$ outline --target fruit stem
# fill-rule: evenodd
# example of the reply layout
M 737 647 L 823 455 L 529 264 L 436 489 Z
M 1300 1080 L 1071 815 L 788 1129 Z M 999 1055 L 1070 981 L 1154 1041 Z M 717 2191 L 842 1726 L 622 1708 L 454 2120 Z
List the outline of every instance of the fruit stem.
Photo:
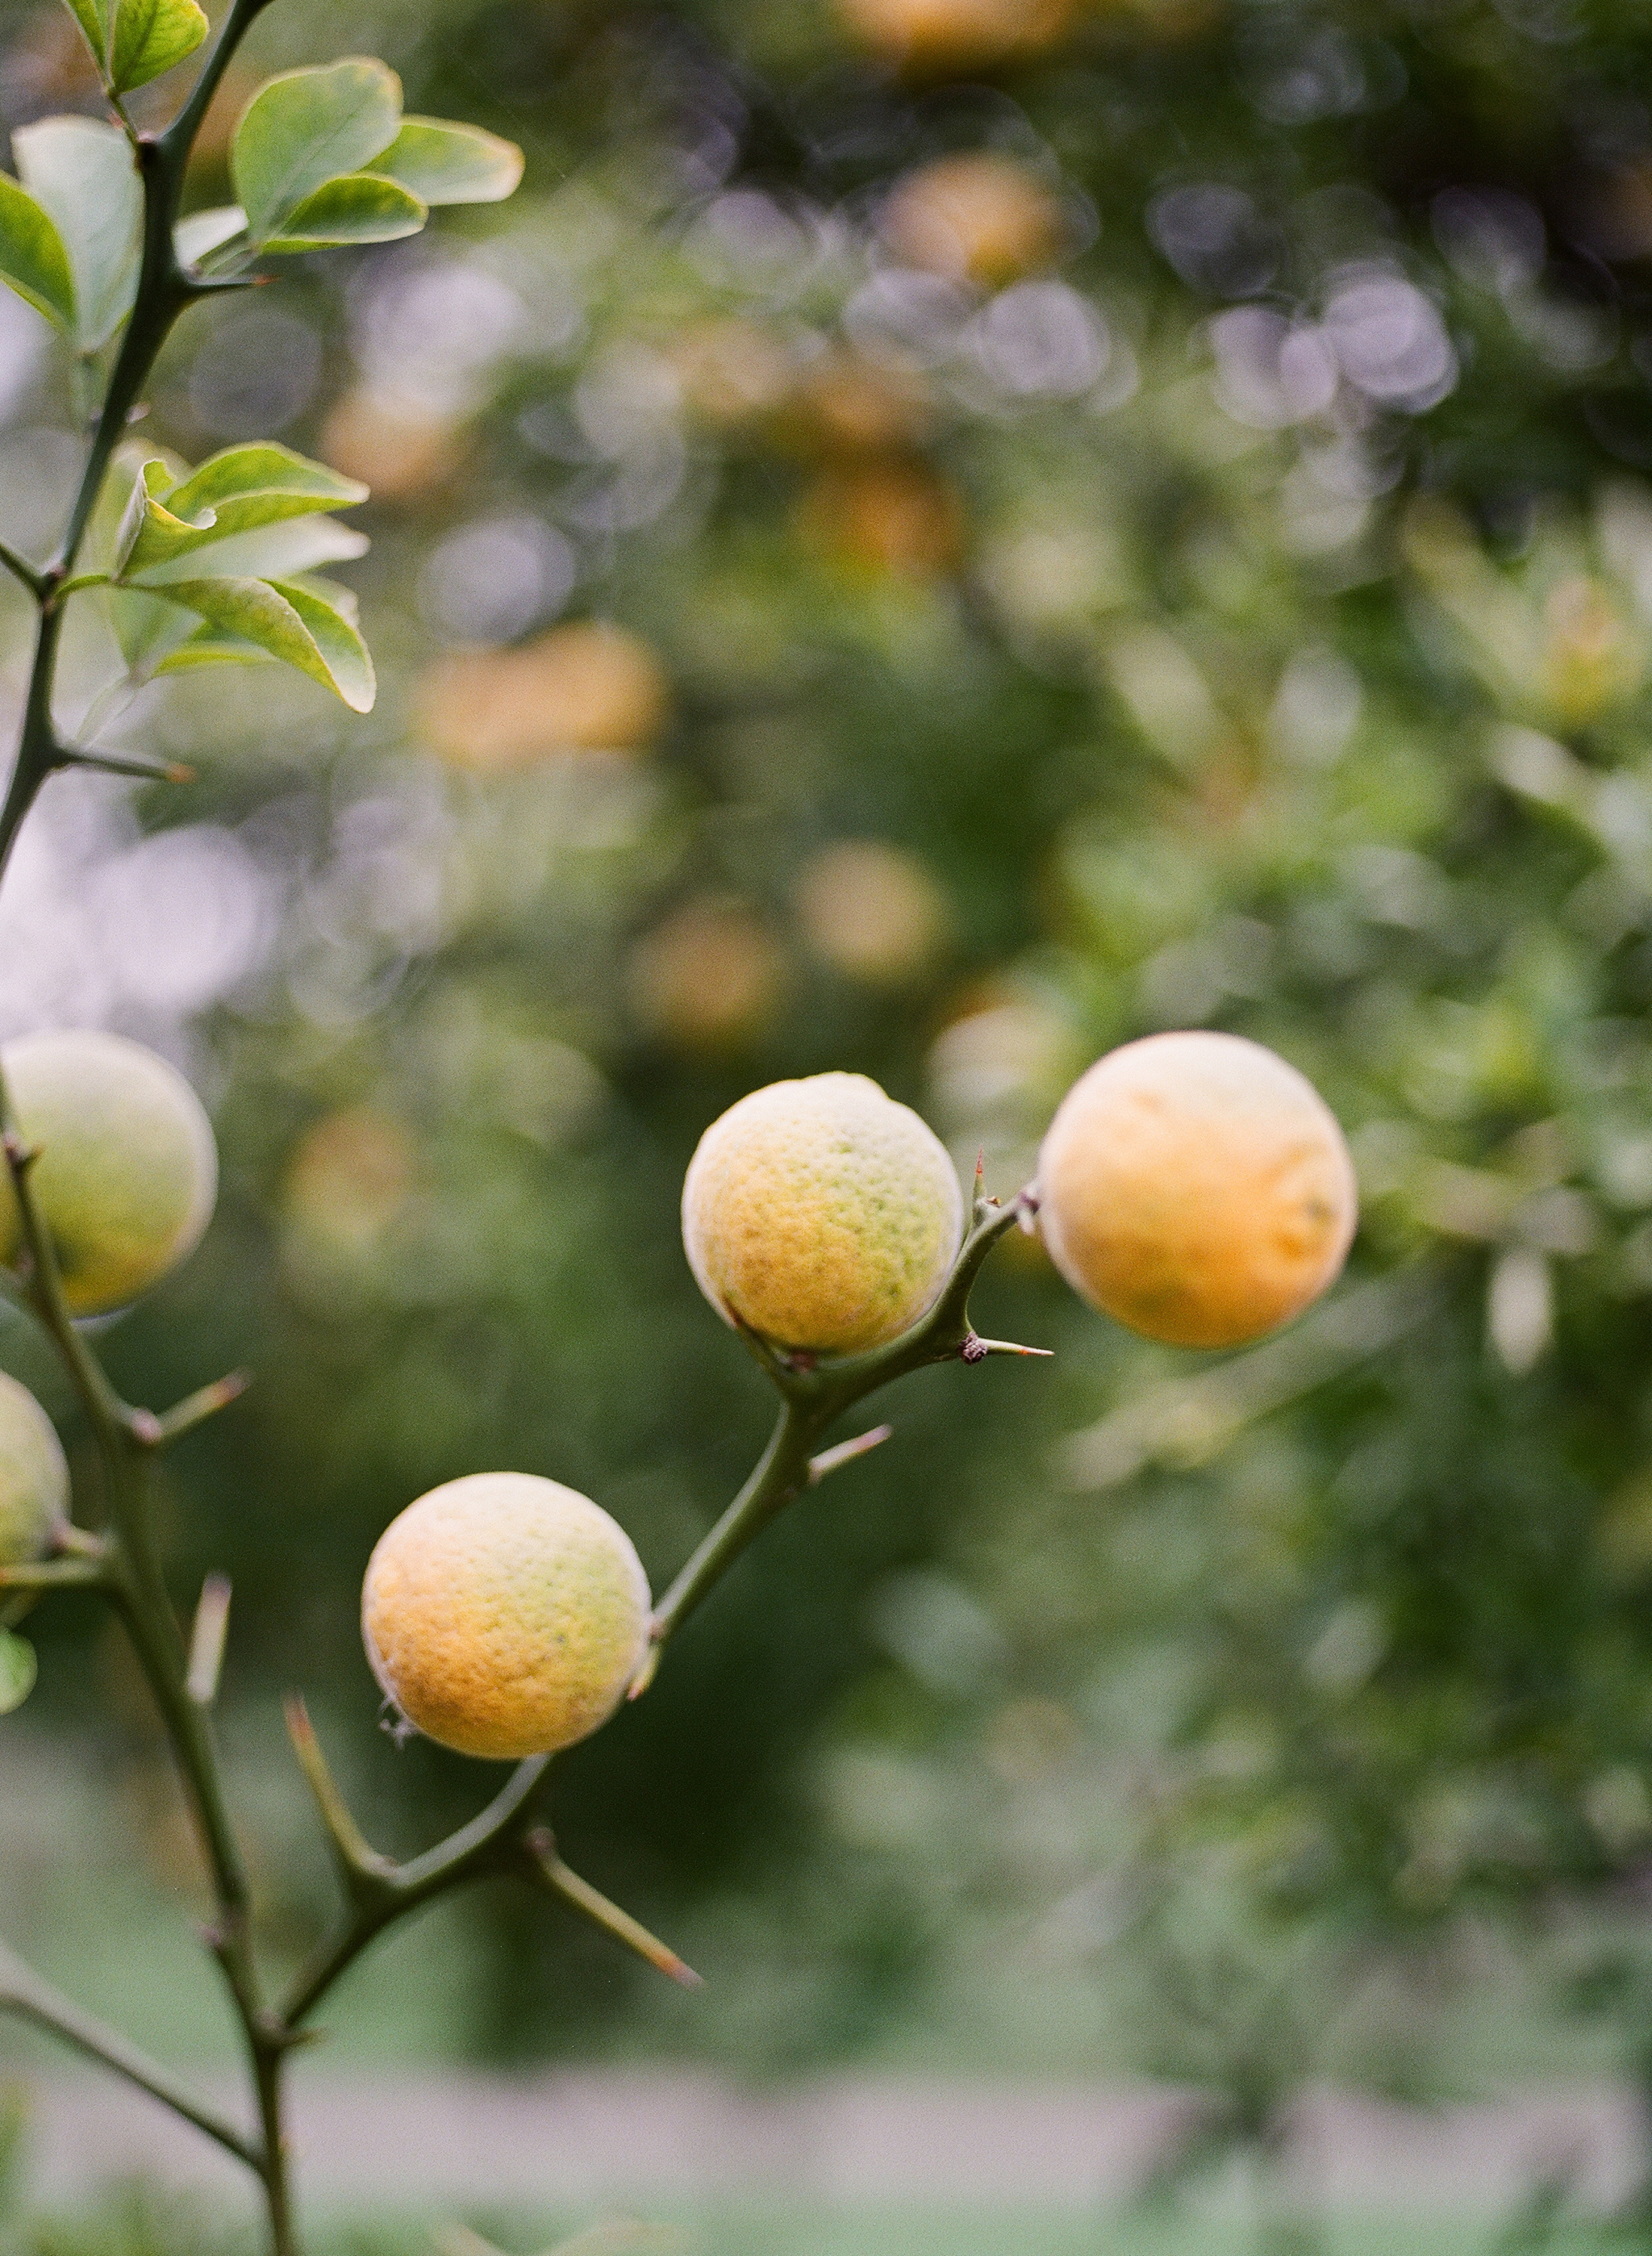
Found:
M 1023 1192 L 1006 1206 L 977 1195 L 971 1224 L 946 1284 L 931 1309 L 903 1334 L 879 1347 L 849 1357 L 787 1358 L 758 1336 L 743 1329 L 739 1336 L 784 1399 L 781 1414 L 762 1457 L 741 1491 L 674 1579 L 650 1618 L 649 1654 L 629 1689 L 633 1700 L 649 1689 L 666 1641 L 709 1593 L 758 1533 L 798 1493 L 838 1465 L 866 1453 L 889 1435 L 885 1427 L 815 1456 L 816 1446 L 831 1423 L 872 1392 L 911 1371 L 945 1360 L 981 1361 L 989 1353 L 1038 1355 L 1046 1351 L 981 1340 L 968 1320 L 969 1294 L 991 1250 L 1030 1207 L 1030 1194 Z

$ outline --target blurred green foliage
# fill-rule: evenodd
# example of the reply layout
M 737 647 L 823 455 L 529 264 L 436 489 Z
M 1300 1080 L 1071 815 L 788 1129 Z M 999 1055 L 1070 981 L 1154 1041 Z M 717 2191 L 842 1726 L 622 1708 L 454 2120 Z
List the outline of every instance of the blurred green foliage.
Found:
M 1647 1992 L 1631 1916 L 1648 1871 L 1652 985 L 1652 24 L 1629 0 L 1170 0 L 1002 15 L 988 0 L 597 8 L 514 0 L 339 15 L 285 0 L 259 25 L 259 66 L 376 47 L 404 74 L 410 109 L 455 111 L 524 143 L 528 184 L 515 203 L 190 317 L 165 361 L 145 431 L 190 460 L 233 438 L 274 434 L 375 486 L 356 584 L 386 693 L 365 723 L 264 672 L 151 688 L 103 736 L 195 762 L 200 781 L 161 796 L 55 784 L 4 918 L 6 1028 L 98 1016 L 185 1054 L 216 1092 L 227 1183 L 218 1228 L 186 1277 L 109 1336 L 116 1378 L 158 1398 L 245 1361 L 257 1389 L 178 1460 L 177 1570 L 235 1576 L 232 1696 L 303 1682 L 388 1846 L 425 1837 L 477 1798 L 474 1766 L 374 1742 L 354 1593 L 378 1529 L 436 1480 L 498 1463 L 552 1473 L 616 1512 L 657 1580 L 675 1568 L 762 1445 L 763 1390 L 686 1275 L 674 1202 L 697 1134 L 748 1087 L 833 1066 L 873 1072 L 1010 1192 L 1073 1072 L 1112 1042 L 1163 1026 L 1221 1024 L 1276 1045 L 1316 1078 L 1352 1133 L 1367 1214 L 1349 1283 L 1290 1336 L 1219 1364 L 1149 1350 L 1072 1307 L 1031 1248 L 1010 1248 L 985 1289 L 993 1326 L 1058 1346 L 1058 1366 L 931 1373 L 894 1406 L 897 1440 L 764 1538 L 636 1707 L 565 1764 L 553 1811 L 572 1853 L 657 1925 L 705 1915 L 727 2005 L 693 2036 L 755 2064 L 856 2048 L 899 2006 L 954 2009 L 990 1955 L 1133 1970 L 1138 2063 L 1212 2083 L 1234 2135 L 1265 2143 L 1299 2083 L 1332 2069 L 1413 2091 L 1440 2082 L 1425 1997 L 1489 1921 L 1544 1935 L 1643 2059 Z M 526 1904 L 489 1902 L 477 2042 L 528 2051 L 641 1997 L 626 1971 Z M 63 498 L 62 384 L 29 315 L 6 307 L 0 533 L 38 543 Z M 143 1752 L 142 1719 L 70 1607 L 41 1622 L 48 1703 Z M 66 18 L 11 9 L 0 72 L 7 123 L 81 101 Z M 84 702 L 108 662 L 92 629 L 69 662 Z

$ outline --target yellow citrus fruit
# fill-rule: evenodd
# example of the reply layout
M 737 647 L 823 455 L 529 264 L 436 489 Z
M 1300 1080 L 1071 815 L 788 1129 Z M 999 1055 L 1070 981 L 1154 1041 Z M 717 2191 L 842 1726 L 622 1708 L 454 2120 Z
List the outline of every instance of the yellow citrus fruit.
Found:
M 6 1046 L 2 1061 L 11 1106 L 24 1140 L 39 1152 L 30 1181 L 56 1251 L 67 1308 L 77 1317 L 121 1308 L 160 1281 L 196 1247 L 211 1217 L 217 1189 L 217 1160 L 211 1124 L 189 1083 L 165 1061 L 134 1041 L 97 1030 L 71 1030 L 28 1034 Z M 24 1251 L 21 1219 L 9 1179 L 0 1183 L 0 1261 L 15 1265 Z
M 1038 53 L 1056 44 L 1066 32 L 1074 11 L 1073 0 L 838 0 L 850 32 L 865 46 L 890 61 L 930 70 L 978 67 Z
M 615 625 L 587 621 L 563 624 L 520 648 L 456 650 L 435 660 L 422 676 L 415 695 L 415 716 L 422 740 L 452 765 L 493 774 L 511 772 L 566 751 L 633 751 L 658 736 L 669 719 L 669 687 L 661 661 L 643 639 Z
M 1066 1093 L 1038 1156 L 1039 1224 L 1055 1265 L 1083 1298 L 1132 1329 L 1168 1343 L 1206 1348 L 1234 1345 L 1267 1333 L 1302 1312 L 1339 1273 L 1357 1223 L 1357 1191 L 1352 1162 L 1338 1122 L 1308 1080 L 1269 1049 L 1227 1033 L 1193 1031 L 1163 1033 L 1128 1044 L 1101 1058 Z
M 341 396 L 327 416 L 320 451 L 330 466 L 370 487 L 376 502 L 418 498 L 446 483 L 462 465 L 465 440 L 453 419 L 431 413 L 390 395 L 361 386 Z
M 810 544 L 850 571 L 868 576 L 920 581 L 950 572 L 960 562 L 967 532 L 963 510 L 954 490 L 921 458 L 890 457 L 842 464 L 820 471 L 801 497 L 798 512 L 799 529 Z
M 910 173 L 898 183 L 882 213 L 882 231 L 896 253 L 910 265 L 992 288 L 1049 263 L 1059 251 L 1065 229 L 1061 205 L 1027 166 L 992 152 L 974 152 L 938 159 Z
M 917 858 L 882 841 L 843 840 L 822 849 L 804 864 L 798 875 L 796 898 L 799 923 L 812 952 L 849 976 L 872 986 L 897 987 L 924 973 L 946 943 L 950 920 L 946 899 L 934 879 Z
M 706 1130 L 686 1171 L 682 1205 L 685 1245 L 696 1280 L 720 1314 L 789 1349 L 853 1353 L 892 1339 L 917 1321 L 935 1301 L 956 1256 L 963 1223 L 963 1195 L 946 1149 L 919 1117 L 862 1075 L 837 1072 L 771 1084 L 741 1099 Z
M 739 1048 L 773 1022 L 784 996 L 790 967 L 784 948 L 765 922 L 740 902 L 712 896 L 688 900 L 636 942 L 626 967 L 631 1008 L 647 1030 L 687 1052 L 714 1055 Z
M 13 1565 L 44 1556 L 67 1520 L 69 1504 L 69 1476 L 65 1456 L 53 1426 L 32 1394 L 15 1379 L 0 1373 L 0 1565 Z
M 369 1563 L 362 1591 L 362 1632 L 369 1660 L 385 1695 L 408 1720 L 433 1740 L 464 1754 L 514 1760 L 572 1745 L 596 1730 L 617 1707 L 646 1655 L 650 1599 L 646 1576 L 629 1539 L 612 1518 L 582 1494 L 538 1476 L 496 1471 L 442 1484 L 407 1507 L 382 1534 Z

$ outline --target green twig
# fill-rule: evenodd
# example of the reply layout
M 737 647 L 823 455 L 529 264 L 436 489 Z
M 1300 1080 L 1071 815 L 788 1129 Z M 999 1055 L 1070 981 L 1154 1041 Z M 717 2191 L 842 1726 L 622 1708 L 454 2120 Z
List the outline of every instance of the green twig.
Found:
M 141 757 L 110 754 L 76 746 L 58 747 L 52 764 L 54 770 L 75 767 L 144 779 L 185 785 L 195 779 L 195 771 L 185 763 L 153 761 Z
M 82 2054 L 108 2067 L 170 2108 L 262 2175 L 265 2159 L 257 2146 L 224 2119 L 196 2099 L 163 2067 L 115 2030 L 83 2011 L 24 1964 L 11 1950 L 0 1945 L 0 2008 L 55 2035 Z
M 110 1579 L 107 1567 L 99 1560 L 76 1557 L 0 1565 L 0 1590 L 46 1592 L 49 1590 L 109 1588 Z
M 373 1851 L 359 1830 L 330 1774 L 302 1702 L 294 1698 L 286 1708 L 289 1731 L 318 1806 L 347 1898 L 345 1916 L 302 1970 L 280 2008 L 279 2022 L 288 2032 L 296 2032 L 344 1971 L 387 1927 L 448 1891 L 477 1878 L 517 1868 L 518 1838 L 551 1759 L 542 1755 L 518 1764 L 500 1792 L 476 1818 L 419 1858 L 398 1864 Z
M 0 566 L 12 574 L 39 602 L 44 592 L 44 582 L 41 575 L 7 544 L 0 541 Z
M 942 1293 L 928 1313 L 895 1341 L 854 1357 L 815 1359 L 787 1357 L 749 1332 L 741 1336 L 783 1398 L 782 1412 L 767 1449 L 745 1485 L 681 1570 L 654 1611 L 650 1626 L 651 1652 L 630 1690 L 637 1698 L 651 1683 L 664 1645 L 713 1589 L 763 1527 L 806 1486 L 874 1445 L 870 1435 L 814 1456 L 818 1442 L 837 1418 L 893 1379 L 928 1364 L 955 1359 L 974 1364 L 990 1353 L 1037 1354 L 1044 1351 L 980 1339 L 968 1321 L 969 1294 L 993 1245 L 1032 1208 L 1024 1192 L 1007 1207 L 978 1197 L 970 1229 Z
M 536 1827 L 523 1837 L 521 1844 L 532 1875 L 603 1929 L 680 1985 L 691 1989 L 703 1986 L 702 1978 L 676 1953 L 569 1867 L 559 1855 L 554 1838 L 548 1828 Z

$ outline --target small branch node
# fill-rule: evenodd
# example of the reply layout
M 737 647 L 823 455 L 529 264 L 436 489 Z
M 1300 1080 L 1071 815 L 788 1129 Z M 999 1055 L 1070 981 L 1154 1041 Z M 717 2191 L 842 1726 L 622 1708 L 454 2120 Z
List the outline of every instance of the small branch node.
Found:
M 228 1577 L 212 1572 L 204 1580 L 193 1621 L 186 1681 L 186 1690 L 199 1707 L 208 1708 L 215 1702 L 226 1646 L 232 1590 Z
M 158 1447 L 163 1438 L 161 1421 L 151 1411 L 138 1407 L 131 1412 L 127 1423 L 132 1438 L 146 1449 Z
M 807 1478 L 809 1486 L 817 1485 L 832 1472 L 875 1449 L 892 1437 L 894 1427 L 886 1422 L 812 1456 L 808 1462 Z

